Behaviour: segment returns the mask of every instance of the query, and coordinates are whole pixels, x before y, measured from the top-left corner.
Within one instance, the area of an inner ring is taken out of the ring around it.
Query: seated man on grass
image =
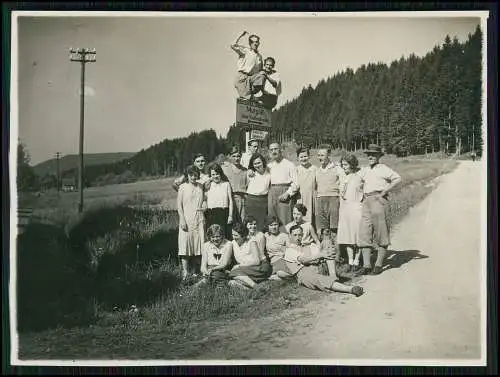
[[[290,245],[286,248],[284,257],[288,270],[287,272],[280,271],[280,277],[285,279],[285,274],[296,277],[298,283],[308,288],[324,291],[350,293],[358,297],[363,294],[363,288],[360,286],[349,286],[338,282],[336,275],[330,276],[321,275],[318,270],[317,265],[323,259],[331,257],[324,252],[312,254],[307,246],[302,246],[303,231],[300,225],[294,225],[290,230]]]

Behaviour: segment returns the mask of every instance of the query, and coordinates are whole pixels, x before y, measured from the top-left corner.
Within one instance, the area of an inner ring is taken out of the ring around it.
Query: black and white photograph
[[[487,344],[487,94],[487,11],[325,12],[119,12],[13,11],[11,24],[10,133],[10,247],[9,308],[11,364],[51,366],[243,365],[351,365],[486,366]]]

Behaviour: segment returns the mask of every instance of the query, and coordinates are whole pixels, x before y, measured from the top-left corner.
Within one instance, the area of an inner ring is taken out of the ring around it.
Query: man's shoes
[[[371,268],[363,267],[359,269],[356,274],[357,276],[366,275],[370,274],[371,270]]]
[[[374,270],[370,273],[373,275],[379,275],[383,271],[382,267],[378,266],[376,266],[372,269]]]
[[[364,292],[363,288],[360,286],[353,286],[351,290],[352,294],[353,294],[357,297],[361,296]]]

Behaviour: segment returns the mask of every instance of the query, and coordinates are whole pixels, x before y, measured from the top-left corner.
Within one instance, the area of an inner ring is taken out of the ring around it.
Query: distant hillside
[[[84,166],[107,164],[118,162],[130,158],[136,154],[135,152],[120,152],[116,153],[106,153],[84,154]],[[48,173],[56,175],[57,171],[57,165],[56,158],[47,160],[36,165],[33,168],[35,172],[38,176],[43,176]],[[59,168],[61,174],[66,171],[78,168],[79,160],[79,155],[67,155],[59,158]]]

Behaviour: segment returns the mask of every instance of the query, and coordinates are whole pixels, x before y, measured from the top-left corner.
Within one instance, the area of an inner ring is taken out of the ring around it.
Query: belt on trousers
[[[292,184],[288,183],[284,183],[282,184],[272,184],[269,186],[282,187],[288,187]]]
[[[233,192],[233,195],[238,196],[246,196],[246,193],[244,192]]]

